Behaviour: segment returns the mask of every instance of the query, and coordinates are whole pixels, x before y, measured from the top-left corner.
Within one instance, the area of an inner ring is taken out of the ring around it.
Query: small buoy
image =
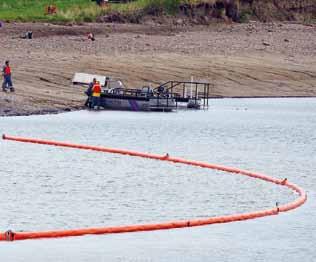
[[[169,158],[169,154],[167,153],[161,158],[164,159],[168,159]]]
[[[14,239],[15,233],[11,230],[6,231],[4,234],[5,236],[5,240],[8,241],[13,241]]]

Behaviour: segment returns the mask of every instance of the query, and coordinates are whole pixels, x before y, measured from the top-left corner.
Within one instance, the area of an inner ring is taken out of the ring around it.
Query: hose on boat
[[[278,179],[262,174],[225,166],[213,164],[169,156],[169,154],[163,155],[145,153],[134,151],[96,146],[84,145],[54,141],[3,135],[2,139],[19,142],[32,143],[71,148],[96,151],[108,153],[127,155],[158,160],[163,161],[188,165],[217,170],[231,173],[250,177],[286,187],[298,194],[297,199],[289,203],[282,205],[277,205],[270,209],[263,210],[246,213],[218,216],[200,219],[182,220],[157,223],[102,227],[65,230],[42,231],[36,232],[14,232],[10,230],[0,233],[0,241],[11,241],[44,238],[55,238],[76,236],[80,236],[90,234],[106,234],[149,231],[171,229],[179,228],[200,226],[221,223],[227,223],[258,218],[268,216],[276,215],[280,213],[295,209],[304,204],[307,199],[306,192],[294,183],[290,183],[287,179]]]

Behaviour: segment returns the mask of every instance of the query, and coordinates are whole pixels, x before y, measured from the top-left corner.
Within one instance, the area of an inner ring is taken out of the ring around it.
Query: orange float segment
[[[8,241],[5,237],[5,233],[0,233],[0,241]]]
[[[285,212],[296,208],[304,204],[307,199],[307,196],[304,190],[296,185],[288,182],[286,178],[282,180],[274,178],[261,174],[235,168],[178,158],[170,157],[169,154],[163,155],[150,154],[133,151],[94,146],[81,145],[63,142],[52,141],[3,135],[3,139],[21,142],[34,143],[73,148],[80,149],[127,155],[178,163],[205,168],[218,170],[243,175],[262,180],[282,186],[285,186],[299,194],[299,198],[290,203],[276,207],[271,209],[246,213],[200,219],[174,221],[161,223],[157,223],[133,225],[108,227],[92,228],[53,231],[31,232],[16,232],[8,231],[4,233],[0,233],[0,241],[8,241],[43,238],[54,238],[76,236],[80,236],[90,234],[108,234],[147,231],[160,230],[207,225],[219,223],[228,223],[232,222],[258,218],[268,216],[276,215],[280,212]]]
[[[220,223],[227,223],[235,221],[239,221],[257,218],[265,216],[275,215],[278,213],[276,209],[270,209],[270,210],[241,214],[224,216],[207,218],[207,219],[186,220],[180,221],[174,221],[162,223],[152,224],[146,224],[132,225],[111,227],[95,228],[78,229],[68,230],[52,231],[32,232],[22,232],[12,233],[15,235],[10,239],[5,237],[6,233],[0,234],[0,240],[10,241],[19,240],[33,239],[44,238],[57,238],[75,236],[80,236],[90,234],[105,234],[124,233],[135,232],[148,231],[163,230],[179,228],[200,226],[213,224]]]

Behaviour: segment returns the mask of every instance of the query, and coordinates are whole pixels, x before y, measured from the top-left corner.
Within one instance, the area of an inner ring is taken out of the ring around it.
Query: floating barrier
[[[148,231],[172,229],[179,228],[200,226],[221,223],[227,223],[258,218],[268,216],[276,215],[281,212],[285,212],[297,208],[305,203],[307,196],[304,190],[298,186],[290,182],[286,179],[278,179],[262,174],[234,168],[202,162],[173,157],[168,154],[164,155],[150,154],[133,151],[118,149],[95,146],[83,145],[61,142],[28,138],[18,137],[3,135],[2,139],[20,142],[42,144],[63,147],[73,148],[85,150],[90,150],[109,153],[127,155],[164,161],[183,164],[205,168],[223,171],[235,174],[242,175],[262,180],[282,186],[287,187],[299,195],[297,199],[292,202],[280,206],[276,202],[276,206],[270,209],[239,214],[213,217],[202,219],[183,220],[157,223],[107,227],[75,229],[71,230],[64,230],[33,232],[14,232],[10,230],[0,234],[0,241],[9,241],[44,238],[55,238],[76,236],[80,236],[90,234],[106,234]]]

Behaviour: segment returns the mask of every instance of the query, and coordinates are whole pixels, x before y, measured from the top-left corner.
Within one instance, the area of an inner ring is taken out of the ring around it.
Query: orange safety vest
[[[4,69],[4,75],[10,75],[11,74],[11,70],[10,66],[5,66]]]
[[[101,93],[101,85],[99,83],[95,83],[92,89],[92,96],[99,97]]]

